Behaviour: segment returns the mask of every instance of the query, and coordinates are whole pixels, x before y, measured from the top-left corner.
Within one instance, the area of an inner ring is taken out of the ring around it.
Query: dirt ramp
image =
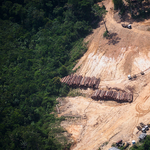
[[[145,70],[150,67],[150,49],[140,49],[137,47],[130,46],[128,47],[123,47],[119,49],[116,48],[117,50],[113,52],[113,53],[108,50],[104,52],[98,52],[95,54],[91,52],[86,59],[82,61],[82,58],[79,63],[83,62],[80,68],[77,72],[79,74],[84,74],[91,77],[94,76],[102,78],[100,79],[105,81],[110,80],[123,79],[127,79],[127,75],[130,74],[132,75],[140,73],[140,72]],[[74,68],[75,70],[78,65],[77,63],[77,66]]]

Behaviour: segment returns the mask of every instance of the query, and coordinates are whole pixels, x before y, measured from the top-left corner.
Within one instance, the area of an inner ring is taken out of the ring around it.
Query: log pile
[[[100,83],[100,78],[96,79],[98,78],[94,77],[90,78],[92,77],[82,77],[81,75],[77,76],[79,75],[70,75],[66,76],[60,80],[62,81],[60,82],[68,84],[69,86],[76,87],[88,87],[86,88],[90,87],[88,88],[93,88],[97,89]]]
[[[97,100],[113,100],[121,103],[124,102],[132,102],[133,98],[133,94],[131,93],[116,91],[109,90],[107,91],[98,89],[94,91],[91,97],[92,99]]]

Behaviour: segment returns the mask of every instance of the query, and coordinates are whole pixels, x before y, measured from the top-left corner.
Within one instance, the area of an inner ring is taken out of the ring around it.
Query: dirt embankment
[[[77,70],[77,74],[85,76],[94,76],[102,78],[99,87],[100,88],[105,88],[110,87],[115,88],[119,88],[126,91],[128,90],[133,92],[134,98],[132,103],[117,104],[119,103],[108,101],[109,102],[101,101],[93,101],[90,97],[91,89],[81,90],[81,92],[88,95],[85,97],[80,96],[72,97],[66,97],[64,102],[60,107],[60,112],[59,116],[65,115],[66,116],[71,116],[75,117],[69,120],[62,122],[62,126],[66,128],[71,135],[75,142],[75,144],[72,148],[72,150],[95,150],[100,147],[105,150],[111,147],[111,144],[121,139],[125,141],[131,142],[133,140],[137,140],[140,133],[141,132],[137,132],[136,126],[141,122],[148,123],[150,122],[150,93],[149,95],[150,87],[150,77],[149,79],[150,71],[150,31],[145,30],[145,26],[150,26],[149,20],[139,23],[133,22],[131,30],[121,27],[121,22],[117,23],[115,19],[112,6],[112,2],[109,0],[104,2],[105,7],[108,11],[106,18],[105,17],[107,27],[110,35],[108,39],[102,37],[105,30],[104,26],[101,22],[100,25],[97,29],[93,30],[93,33],[86,38],[85,41],[89,41],[88,50],[82,58],[78,62],[74,69],[81,67]],[[132,75],[137,74],[136,80],[132,81],[128,80],[127,77],[128,73]],[[145,71],[145,75],[140,75],[140,71]],[[106,142],[110,142],[107,145]]]

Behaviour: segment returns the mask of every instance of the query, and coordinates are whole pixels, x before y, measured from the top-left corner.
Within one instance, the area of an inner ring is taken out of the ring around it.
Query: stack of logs
[[[79,76],[75,74],[76,75],[70,75],[66,76],[60,80],[62,81],[60,82],[68,84],[69,86],[76,87],[88,87],[86,88],[90,87],[88,88],[93,88],[97,89],[99,85],[100,81],[100,78],[97,79],[96,77],[91,77],[93,78],[89,77],[82,77],[80,74]]]
[[[113,100],[121,103],[124,102],[132,102],[133,98],[133,94],[131,93],[117,91],[113,91],[109,90],[108,91],[97,89],[99,90],[94,91],[91,97],[92,99],[99,100]]]

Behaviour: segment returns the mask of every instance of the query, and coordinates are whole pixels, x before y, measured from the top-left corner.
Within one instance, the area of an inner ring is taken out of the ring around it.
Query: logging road
[[[102,1],[108,12],[105,19],[106,23],[110,36],[108,39],[102,37],[105,30],[105,28],[102,22],[100,22],[98,27],[92,31],[94,32],[85,38],[85,42],[89,41],[88,44],[88,49],[84,56],[79,60],[74,69],[76,69],[80,66],[76,73],[78,75],[86,76],[90,77],[94,76],[101,79],[99,86],[99,88],[110,88],[119,89],[131,92],[132,90],[134,99],[132,103],[119,104],[115,102],[107,102],[93,101],[90,103],[92,99],[88,96],[91,95],[93,91],[92,89],[80,90],[80,92],[86,94],[85,98],[81,96],[73,97],[65,97],[66,104],[62,107],[59,108],[60,112],[59,116],[71,113],[73,115],[81,116],[78,121],[63,122],[62,126],[66,128],[68,132],[72,134],[72,138],[74,139],[75,143],[71,149],[74,150],[96,150],[100,147],[104,150],[108,150],[113,142],[120,140],[131,142],[133,140],[137,140],[140,133],[141,132],[137,132],[136,126],[141,122],[145,123],[145,124],[150,122],[149,116],[150,114],[150,93],[149,95],[150,87],[150,73],[149,69],[150,65],[150,32],[143,29],[147,28],[147,24],[150,20],[146,20],[142,22],[137,22],[132,19],[132,29],[130,30],[122,27],[120,23],[127,23],[127,21],[117,23],[114,17],[113,5],[111,0]],[[130,81],[126,78],[128,74],[134,75],[137,74],[138,76],[134,81]],[[140,75],[139,73],[145,70],[145,75]],[[86,108],[86,118],[84,118],[85,113],[84,111]],[[107,145],[106,142],[110,142]]]

